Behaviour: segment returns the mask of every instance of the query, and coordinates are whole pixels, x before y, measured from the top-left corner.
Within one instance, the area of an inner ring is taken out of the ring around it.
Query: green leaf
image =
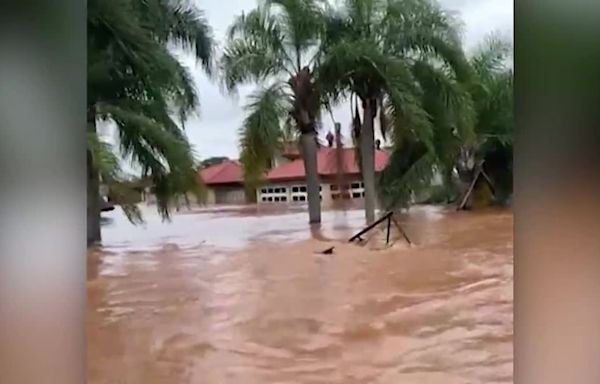
[[[291,105],[291,101],[284,91],[280,83],[267,88],[260,89],[249,97],[249,102],[245,107],[247,115],[240,130],[240,160],[243,168],[245,183],[249,186],[257,186],[263,179],[264,173],[269,169],[272,161],[281,149],[282,141],[284,134],[282,125],[288,116],[288,112]]]

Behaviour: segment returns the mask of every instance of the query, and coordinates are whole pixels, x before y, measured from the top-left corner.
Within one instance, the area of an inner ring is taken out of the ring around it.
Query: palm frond
[[[164,219],[170,219],[169,206],[177,196],[183,196],[188,192],[194,193],[200,201],[204,198],[203,191],[197,177],[193,152],[189,143],[184,137],[173,134],[167,130],[158,122],[144,115],[115,106],[103,105],[99,109],[99,115],[112,119],[117,125],[119,129],[119,142],[122,152],[131,158],[141,169],[143,177],[148,177],[153,183],[157,201],[157,206]]]
[[[476,48],[470,60],[472,65],[478,76],[489,76],[490,74],[502,72],[506,71],[509,66],[509,59],[512,54],[512,44],[507,39],[496,33],[493,33],[485,37],[484,41]]]
[[[94,167],[98,172],[100,176],[100,181],[107,182],[120,179],[121,170],[118,158],[113,149],[112,145],[105,141],[101,140],[95,132],[88,132],[87,139],[87,147],[90,151],[92,156],[92,160]]]
[[[141,224],[144,222],[142,214],[137,204],[138,192],[132,188],[128,182],[120,181],[115,181],[107,185],[109,188],[109,196],[112,203],[119,205],[128,219],[133,224]]]
[[[230,91],[234,91],[238,85],[253,82],[261,83],[271,76],[275,76],[283,71],[281,57],[277,56],[273,52],[266,50],[262,47],[239,40],[232,43],[226,48],[221,60],[221,66],[224,76],[224,83],[226,88]]]
[[[410,204],[414,195],[419,193],[426,189],[430,184],[433,176],[436,162],[432,153],[427,150],[424,146],[414,142],[405,142],[401,149],[397,147],[393,152],[388,165],[379,177],[379,191],[380,199],[387,210],[403,208],[407,208]]]
[[[465,82],[471,77],[471,69],[463,51],[460,40],[461,24],[454,14],[441,8],[437,2],[428,0],[397,0],[389,2],[385,21],[383,23],[386,36],[385,41],[386,49],[396,54],[411,57],[432,59],[451,68],[458,80]]]
[[[158,94],[165,107],[177,107],[183,116],[198,105],[198,98],[194,83],[188,71],[151,32],[141,25],[140,16],[133,11],[134,7],[126,0],[118,0],[109,6],[98,0],[94,0],[88,5],[92,7],[88,17],[88,27],[90,38],[88,46],[88,72],[88,104],[93,105],[97,102],[106,102],[113,103],[117,99],[128,99],[139,100],[156,99]]]
[[[141,21],[146,28],[151,29],[158,40],[163,43],[172,43],[188,51],[193,52],[194,56],[201,62],[206,72],[211,74],[214,51],[214,40],[212,31],[203,12],[196,7],[188,0],[146,0],[135,2],[141,16]]]
[[[344,0],[343,12],[345,16],[354,26],[355,37],[366,38],[375,34],[385,17],[385,10],[387,1],[383,0]]]
[[[203,12],[197,8],[192,6],[188,1],[182,0],[162,0],[162,2],[169,4],[165,13],[168,18],[168,39],[177,43],[187,50],[194,52],[196,57],[202,64],[207,73],[212,73],[212,68],[215,44],[212,30]]]
[[[233,41],[237,39],[242,39],[254,41],[261,41],[263,45],[270,46],[273,50],[278,51],[283,48],[283,32],[276,18],[273,16],[268,7],[260,6],[247,13],[243,12],[235,18],[232,24],[228,27],[227,34],[227,41]]]
[[[386,113],[384,101],[384,97],[380,96],[377,100],[378,112],[380,132],[385,142],[386,138],[389,128],[389,119]]]
[[[508,62],[511,52],[511,46],[509,42],[500,38],[495,33],[487,37],[471,59],[472,66],[475,68],[476,82],[471,88],[471,93],[478,119],[476,129],[479,134],[488,137],[498,137],[502,138],[501,142],[509,144],[513,131],[513,74]]]
[[[464,143],[470,143],[474,141],[476,116],[472,99],[468,91],[462,84],[448,76],[442,71],[426,62],[418,61],[413,68],[413,72],[417,78],[424,92],[425,105],[429,112],[436,121],[436,125],[437,129],[448,129]]]
[[[329,48],[316,71],[316,77],[325,94],[333,94],[341,92],[354,92],[362,98],[367,97],[363,84],[368,81],[375,87],[383,87],[388,80],[387,66],[395,64],[393,58],[382,52],[368,40],[344,40]]]
[[[288,115],[290,104],[289,96],[284,92],[281,84],[277,84],[270,87],[261,89],[250,96],[249,101],[245,108],[247,114],[240,132],[240,159],[244,173],[244,179],[247,186],[256,186],[262,181],[264,174],[277,154],[281,149],[283,135],[282,124]]]
[[[119,160],[114,151],[112,145],[102,140],[94,133],[90,132],[88,135],[88,142],[87,146],[91,153],[94,167],[99,173],[101,182],[109,188],[109,196],[112,202],[120,206],[128,219],[133,224],[138,224],[143,223],[143,218],[134,198],[134,192],[124,180]]]
[[[286,65],[290,65],[290,60],[285,51],[283,32],[275,17],[264,7],[259,7],[247,13],[240,14],[229,28],[227,41],[223,56],[220,61],[220,65],[225,85],[228,90],[234,90],[238,85],[250,82],[262,82],[268,77],[277,75],[283,72],[288,72]]]
[[[305,64],[302,59],[302,55],[317,44],[318,40],[322,33],[324,26],[324,12],[326,5],[326,1],[308,0],[267,0],[266,4],[269,8],[274,10],[285,37],[285,43],[289,56],[292,60],[294,71],[300,71]]]

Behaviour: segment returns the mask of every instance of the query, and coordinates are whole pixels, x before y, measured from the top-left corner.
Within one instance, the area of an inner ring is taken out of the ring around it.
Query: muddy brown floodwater
[[[400,241],[392,248],[377,251],[344,242],[362,223],[362,211],[325,212],[321,229],[308,230],[305,212],[257,212],[246,207],[178,214],[171,224],[164,224],[149,210],[145,227],[131,227],[118,212],[112,212],[104,228],[104,246],[88,252],[88,382],[92,384],[219,383],[265,384],[400,383],[511,383],[513,379],[513,216],[507,211],[460,213],[433,207],[417,207],[399,221],[416,244],[411,247]],[[333,255],[320,255],[315,252],[335,245]]]

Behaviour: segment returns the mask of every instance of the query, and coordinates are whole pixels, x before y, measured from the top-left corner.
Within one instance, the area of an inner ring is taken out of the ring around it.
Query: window
[[[358,183],[352,183],[351,186],[352,189],[359,189],[360,187],[360,183],[356,182]]]
[[[292,187],[291,192],[291,200],[295,202],[302,201],[306,201],[307,191],[307,187],[302,185],[297,185]]]
[[[338,186],[339,185],[332,184],[330,187],[331,191],[337,191],[339,189]]]
[[[352,194],[352,198],[359,198],[361,197],[361,193],[359,192],[353,192]]]
[[[287,196],[287,188],[282,186],[272,186],[261,189],[262,194],[261,199],[262,202],[276,202],[287,201],[288,197]]]

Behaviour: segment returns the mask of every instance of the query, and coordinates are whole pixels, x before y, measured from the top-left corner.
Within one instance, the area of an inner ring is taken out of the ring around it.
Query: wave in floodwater
[[[257,215],[244,209],[200,211],[176,215],[168,225],[148,212],[146,226],[132,227],[114,210],[111,222],[104,227],[104,245],[88,252],[88,383],[96,383],[400,383],[511,383],[513,379],[513,247],[512,243],[513,219],[510,211],[452,212],[433,207],[418,207],[398,220],[414,244],[410,246],[397,236],[395,246],[381,250],[347,243],[347,239],[363,225],[363,211],[324,211],[322,227],[308,227],[305,212],[281,212]],[[331,256],[317,253],[334,245]]]

